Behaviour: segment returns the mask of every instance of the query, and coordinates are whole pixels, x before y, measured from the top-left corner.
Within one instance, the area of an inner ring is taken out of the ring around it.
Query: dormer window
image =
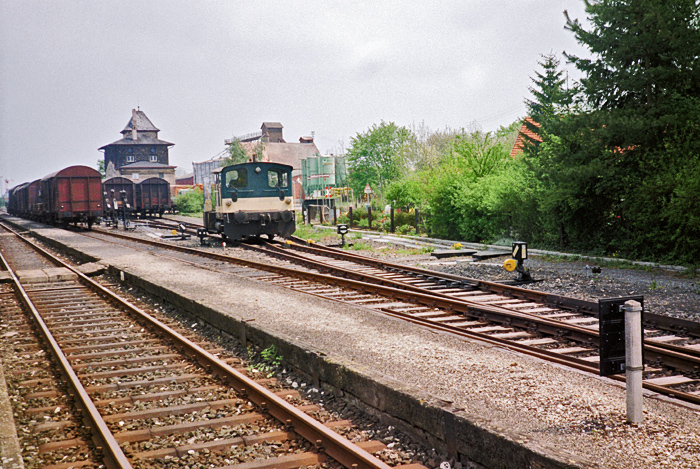
[[[151,154],[150,157],[150,162],[157,162],[158,158],[157,155],[153,154]]]
[[[135,160],[135,158],[133,154],[128,154],[126,159],[127,163],[133,163]]]

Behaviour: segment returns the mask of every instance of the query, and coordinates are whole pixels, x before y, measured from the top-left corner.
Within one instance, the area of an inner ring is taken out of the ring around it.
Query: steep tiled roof
[[[132,109],[132,116],[126,126],[120,133],[124,136],[121,139],[99,148],[100,151],[109,146],[116,145],[164,145],[171,146],[175,144],[158,139],[158,133],[160,130],[153,125],[144,112],[140,110]],[[136,140],[132,139],[133,134],[134,124],[136,129]]]
[[[534,121],[531,117],[527,117],[524,122],[519,131],[519,133],[514,145],[510,153],[510,157],[514,157],[522,152],[525,146],[525,139],[533,140],[538,142],[542,142],[542,138],[537,134],[531,131],[527,124],[531,124],[538,128],[540,127],[540,124]]]
[[[124,129],[120,132],[123,134],[131,132],[134,127],[135,122],[137,131],[155,132],[159,132],[161,129],[156,128],[153,124],[148,118],[143,111],[139,110],[133,110],[131,118]]]

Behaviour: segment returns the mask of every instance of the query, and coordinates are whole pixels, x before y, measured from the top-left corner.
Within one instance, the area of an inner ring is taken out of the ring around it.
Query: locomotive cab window
[[[226,187],[230,189],[237,188],[243,188],[247,187],[248,183],[248,176],[246,168],[238,168],[230,171],[226,173],[225,177],[226,181]]]
[[[288,187],[288,175],[286,172],[270,169],[268,171],[268,183],[269,187],[277,187],[284,188]]]

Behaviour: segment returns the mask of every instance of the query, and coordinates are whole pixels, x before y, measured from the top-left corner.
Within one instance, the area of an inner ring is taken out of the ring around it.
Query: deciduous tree
[[[373,125],[370,129],[351,138],[350,147],[346,155],[349,168],[349,182],[356,194],[362,194],[366,184],[370,184],[373,190],[381,192],[391,181],[396,180],[402,175],[404,166],[403,162],[409,145],[413,138],[412,133],[407,128],[397,126],[394,122],[382,122],[378,125]]]
[[[224,165],[226,166],[234,164],[238,164],[247,162],[248,158],[248,154],[241,144],[240,140],[234,137],[231,141],[231,143],[227,143],[228,147],[227,149],[228,155],[224,161]]]

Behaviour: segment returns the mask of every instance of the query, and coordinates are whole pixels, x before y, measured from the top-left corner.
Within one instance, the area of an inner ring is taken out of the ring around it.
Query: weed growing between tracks
[[[266,378],[270,378],[274,376],[279,367],[282,363],[283,357],[277,353],[276,346],[273,344],[257,354],[254,348],[252,345],[248,345],[247,350],[249,364],[247,368],[251,373],[260,372],[264,374]]]
[[[267,374],[266,378],[276,378],[278,383],[272,386],[277,389],[288,388],[296,389],[301,395],[300,401],[295,401],[295,405],[318,404],[323,409],[311,415],[316,418],[322,418],[327,421],[348,420],[352,422],[353,427],[337,429],[338,433],[355,442],[370,440],[380,440],[388,447],[375,455],[384,462],[393,465],[420,463],[431,469],[437,469],[441,461],[446,460],[447,456],[439,453],[433,448],[424,446],[397,428],[381,422],[371,409],[364,407],[362,403],[345,398],[343,392],[332,387],[323,385],[316,387],[312,384],[313,378],[285,362],[274,345],[263,348],[250,343],[244,345],[236,338],[217,329],[188,312],[136,287],[120,282],[118,278],[103,274],[100,278],[100,283],[107,284],[135,305],[160,318],[166,317],[177,321],[180,326],[225,349],[224,356],[229,354],[241,360],[241,364],[250,372],[254,369]],[[448,460],[453,467],[457,467],[454,460]]]
[[[308,240],[310,239],[316,242],[325,242],[331,238],[330,234],[333,233],[332,239],[339,237],[335,233],[328,230],[318,230],[311,226],[304,224],[297,224],[295,229],[294,235],[300,238]]]
[[[350,245],[346,245],[343,249],[348,250],[350,250],[373,251],[374,250],[373,246],[369,243],[362,240],[361,240]]]

